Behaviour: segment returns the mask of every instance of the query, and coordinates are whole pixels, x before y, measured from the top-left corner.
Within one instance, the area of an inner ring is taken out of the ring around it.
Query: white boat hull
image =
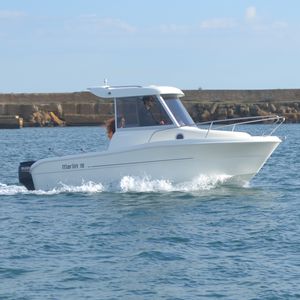
[[[171,87],[151,86],[147,87],[135,86],[123,86],[111,87],[106,85],[101,87],[90,88],[92,93],[103,98],[114,99],[114,119],[107,124],[107,132],[110,143],[107,151],[42,159],[35,162],[31,161],[21,162],[19,166],[19,181],[29,189],[50,190],[62,185],[79,186],[88,182],[100,183],[104,185],[120,183],[123,177],[128,176],[143,178],[147,177],[151,180],[168,180],[175,184],[192,181],[200,176],[227,176],[249,180],[257,173],[281,141],[278,137],[272,135],[285,119],[277,116],[251,117],[239,119],[215,120],[207,124],[196,125],[182,104],[179,98],[184,95],[181,90]],[[236,131],[236,126],[258,122],[272,122],[276,127],[267,135],[253,136],[243,131]]]
[[[85,182],[101,183],[105,185],[118,182],[125,176],[148,177],[152,179],[164,179],[176,183],[190,181],[201,175],[225,175],[242,178],[244,180],[250,180],[260,169],[281,141],[278,137],[272,136],[265,137],[252,137],[248,140],[238,141],[215,141],[175,140],[167,143],[163,142],[154,142],[145,147],[141,145],[120,151],[111,151],[43,159],[34,163],[30,169],[35,189],[42,190],[50,190],[64,184],[74,186],[81,185]]]

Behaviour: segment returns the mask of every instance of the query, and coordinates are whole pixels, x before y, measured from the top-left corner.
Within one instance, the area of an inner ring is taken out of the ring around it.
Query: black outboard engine
[[[22,162],[20,163],[18,171],[19,175],[19,182],[25,186],[28,190],[33,190],[35,189],[30,170],[31,165],[36,161],[28,161],[26,162]]]

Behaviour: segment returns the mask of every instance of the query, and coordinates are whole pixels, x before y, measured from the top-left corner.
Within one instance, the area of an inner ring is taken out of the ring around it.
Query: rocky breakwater
[[[95,96],[88,92],[76,92],[74,93],[50,93],[4,94],[0,94],[0,118],[16,118],[16,116],[23,119],[24,126],[45,126],[62,125],[73,126],[96,125],[103,124],[103,122],[113,114],[113,108],[112,101],[103,100]]]
[[[74,93],[43,93],[35,94],[31,93],[23,94],[0,94],[0,127],[5,128],[10,128],[14,127],[21,118],[25,126],[45,126],[62,125],[73,126],[96,125],[102,124],[113,115],[113,101],[99,98],[88,92],[76,92]],[[185,96],[182,100],[195,122],[202,122],[219,119],[224,119],[241,117],[262,116],[273,114],[284,116],[288,122],[295,123],[300,123],[300,89],[289,89],[285,90],[184,90]]]
[[[294,89],[292,90],[196,90],[188,90],[184,91],[185,95],[183,102],[185,106],[190,113],[193,119],[197,122],[202,122],[243,117],[248,117],[274,115],[284,116],[289,123],[300,123],[300,89]]]

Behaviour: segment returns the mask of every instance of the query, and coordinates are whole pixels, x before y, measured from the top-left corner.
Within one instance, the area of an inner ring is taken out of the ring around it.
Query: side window
[[[172,124],[172,122],[159,101],[156,96],[144,96],[140,97],[117,98],[117,127],[122,128],[148,126],[152,126],[167,125]]]
[[[118,98],[116,102],[117,104],[117,128],[134,127],[140,126],[138,124],[138,98],[136,97],[129,97],[127,98]]]
[[[143,96],[140,102],[139,115],[139,122],[140,126],[150,126],[165,125],[172,124],[172,122],[159,101],[156,96]]]

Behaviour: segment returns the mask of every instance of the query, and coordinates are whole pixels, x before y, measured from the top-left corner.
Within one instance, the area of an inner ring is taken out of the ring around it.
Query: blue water
[[[47,192],[39,191],[29,192],[18,184],[17,174],[18,162],[53,155],[53,152],[63,154],[103,149],[107,146],[104,130],[96,127],[68,128],[27,128],[20,130],[0,130],[1,167],[0,172],[0,299],[300,299],[300,177],[299,173],[300,125],[283,125],[277,134],[287,137],[254,180],[248,186],[233,186],[226,183],[226,178],[211,178],[199,177],[196,181],[180,186],[173,186],[170,182],[152,181],[146,178],[124,178],[119,185],[108,190],[99,183],[87,183],[80,187],[65,187]]]

